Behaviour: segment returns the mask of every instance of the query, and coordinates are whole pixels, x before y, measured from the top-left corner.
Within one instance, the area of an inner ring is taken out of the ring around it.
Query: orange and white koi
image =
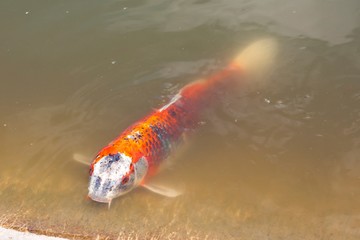
[[[188,130],[196,127],[199,120],[200,114],[216,96],[216,92],[220,89],[229,89],[237,86],[240,80],[248,75],[262,70],[269,66],[274,55],[275,45],[272,40],[263,40],[253,43],[243,51],[223,70],[208,79],[196,81],[183,87],[171,100],[168,104],[150,114],[126,129],[122,134],[99,152],[93,161],[90,168],[90,179],[88,196],[95,201],[109,203],[113,199],[130,191],[138,186],[144,186],[156,192],[172,197],[178,195],[178,193],[164,188],[151,186],[147,185],[149,178],[159,171],[159,167],[163,164],[165,160],[183,140],[183,134]]]

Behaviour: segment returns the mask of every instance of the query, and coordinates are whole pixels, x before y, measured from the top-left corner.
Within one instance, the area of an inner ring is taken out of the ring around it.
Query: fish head
[[[136,185],[136,177],[132,161],[132,158],[122,153],[111,154],[99,155],[91,166],[90,173],[90,180],[88,189],[89,191],[88,196],[94,201],[106,203],[110,203],[112,199],[122,195],[132,190]]]

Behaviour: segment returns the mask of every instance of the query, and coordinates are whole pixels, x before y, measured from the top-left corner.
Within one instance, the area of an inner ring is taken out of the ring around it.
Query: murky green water
[[[360,239],[360,1],[348,1],[248,1],[225,0],[214,1],[0,1],[0,154],[0,224],[72,237],[86,236],[93,239],[98,233],[105,237],[136,237],[180,239],[188,238],[209,239]],[[158,180],[184,189],[185,193],[176,199],[167,199],[142,189],[137,190],[114,201],[110,211],[105,205],[87,201],[88,169],[71,160],[74,153],[92,156],[130,124],[147,114],[153,108],[160,107],[184,85],[221,69],[236,51],[256,39],[269,36],[278,39],[281,51],[266,87],[245,90],[239,95],[225,94],[219,106],[206,112],[203,125],[182,153],[177,154],[175,164],[160,175]]]

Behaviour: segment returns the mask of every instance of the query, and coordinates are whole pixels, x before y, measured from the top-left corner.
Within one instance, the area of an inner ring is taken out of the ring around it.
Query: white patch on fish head
[[[91,175],[88,189],[89,193],[88,195],[92,200],[100,202],[109,203],[112,199],[124,194],[130,191],[137,186],[136,182],[136,177],[131,157],[128,156],[122,153],[115,154],[110,154],[103,157],[97,162],[93,166],[93,170]]]

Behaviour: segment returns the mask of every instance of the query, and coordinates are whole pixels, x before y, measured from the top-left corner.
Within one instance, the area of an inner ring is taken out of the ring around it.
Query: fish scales
[[[119,137],[109,144],[108,149],[104,151],[104,148],[98,156],[98,160],[104,155],[109,154],[114,154],[121,152],[132,157],[134,162],[145,156],[149,163],[149,173],[155,173],[158,167],[161,163],[182,140],[183,134],[187,130],[195,128],[199,119],[199,115],[204,107],[211,102],[215,95],[215,90],[220,90],[223,86],[222,82],[223,78],[230,77],[234,74],[239,74],[239,68],[230,67],[211,78],[205,81],[201,80],[190,84],[184,87],[173,99],[168,106],[159,110],[155,111],[145,118],[126,129]],[[94,161],[94,165],[97,161]]]

